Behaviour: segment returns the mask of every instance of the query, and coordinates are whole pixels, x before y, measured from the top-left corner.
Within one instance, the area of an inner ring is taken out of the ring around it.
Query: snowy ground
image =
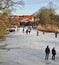
[[[54,33],[45,33],[43,36],[43,32],[39,31],[39,35],[38,37],[36,33],[38,32],[36,30],[32,30],[30,34],[27,34],[22,32],[22,28],[19,28],[19,30],[8,35],[5,41],[1,42],[3,43],[6,43],[7,45],[1,48],[0,51],[0,65],[59,65],[59,33],[57,38],[56,39]],[[54,46],[56,50],[56,52],[57,52],[55,61],[51,60],[51,55],[52,57],[51,51],[50,54],[48,62],[46,59],[45,61],[45,49],[48,44],[50,48],[50,51]]]

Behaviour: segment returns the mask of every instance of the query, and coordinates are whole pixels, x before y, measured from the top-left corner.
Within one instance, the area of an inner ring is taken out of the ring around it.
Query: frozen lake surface
[[[3,43],[7,44],[6,45],[2,47],[0,47],[0,65],[59,65],[59,33],[57,37],[58,38],[55,38],[55,34],[53,33],[45,33],[43,36],[43,32],[39,31],[39,35],[38,37],[36,33],[38,32],[36,30],[32,30],[30,34],[27,34],[22,32],[22,28],[19,28],[19,30],[15,32],[11,33],[6,37],[5,41],[0,42],[0,44]],[[51,56],[52,56],[51,51],[50,53],[49,60],[45,60],[45,49],[48,44],[50,48],[50,50],[54,47],[55,47],[57,54],[56,53],[56,58],[53,62],[53,60],[51,60]]]

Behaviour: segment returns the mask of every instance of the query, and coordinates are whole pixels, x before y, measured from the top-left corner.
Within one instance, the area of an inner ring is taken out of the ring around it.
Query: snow
[[[58,38],[55,38],[55,34],[53,33],[45,33],[43,36],[43,32],[39,31],[39,36],[37,36],[37,30],[33,29],[35,30],[32,29],[30,34],[26,34],[25,32],[23,33],[22,29],[24,28],[19,28],[18,31],[11,33],[8,35],[5,41],[6,44],[8,44],[5,48],[5,50],[1,49],[0,50],[0,62],[3,62],[1,63],[0,64],[1,65],[59,65],[59,33],[57,37]],[[49,60],[45,60],[45,49],[48,44],[50,49],[50,52],[52,48],[55,47],[57,54],[56,53],[56,58],[53,62],[53,60],[51,60],[51,56],[52,56],[51,52],[50,53]]]

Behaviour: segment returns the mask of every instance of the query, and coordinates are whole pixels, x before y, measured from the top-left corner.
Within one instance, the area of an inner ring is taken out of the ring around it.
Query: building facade
[[[34,22],[34,16],[32,15],[25,15],[21,16],[11,16],[11,18],[20,22],[30,22],[28,21],[33,22]]]

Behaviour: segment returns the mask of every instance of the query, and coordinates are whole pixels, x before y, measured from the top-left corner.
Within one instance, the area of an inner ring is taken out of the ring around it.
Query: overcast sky
[[[20,8],[16,6],[16,11],[12,13],[14,14],[12,15],[30,15],[34,13],[40,9],[42,7],[46,7],[50,1],[52,1],[57,7],[58,9],[59,5],[58,7],[59,1],[59,0],[27,0],[23,0],[25,5]],[[17,0],[17,1],[18,1],[19,0]]]

